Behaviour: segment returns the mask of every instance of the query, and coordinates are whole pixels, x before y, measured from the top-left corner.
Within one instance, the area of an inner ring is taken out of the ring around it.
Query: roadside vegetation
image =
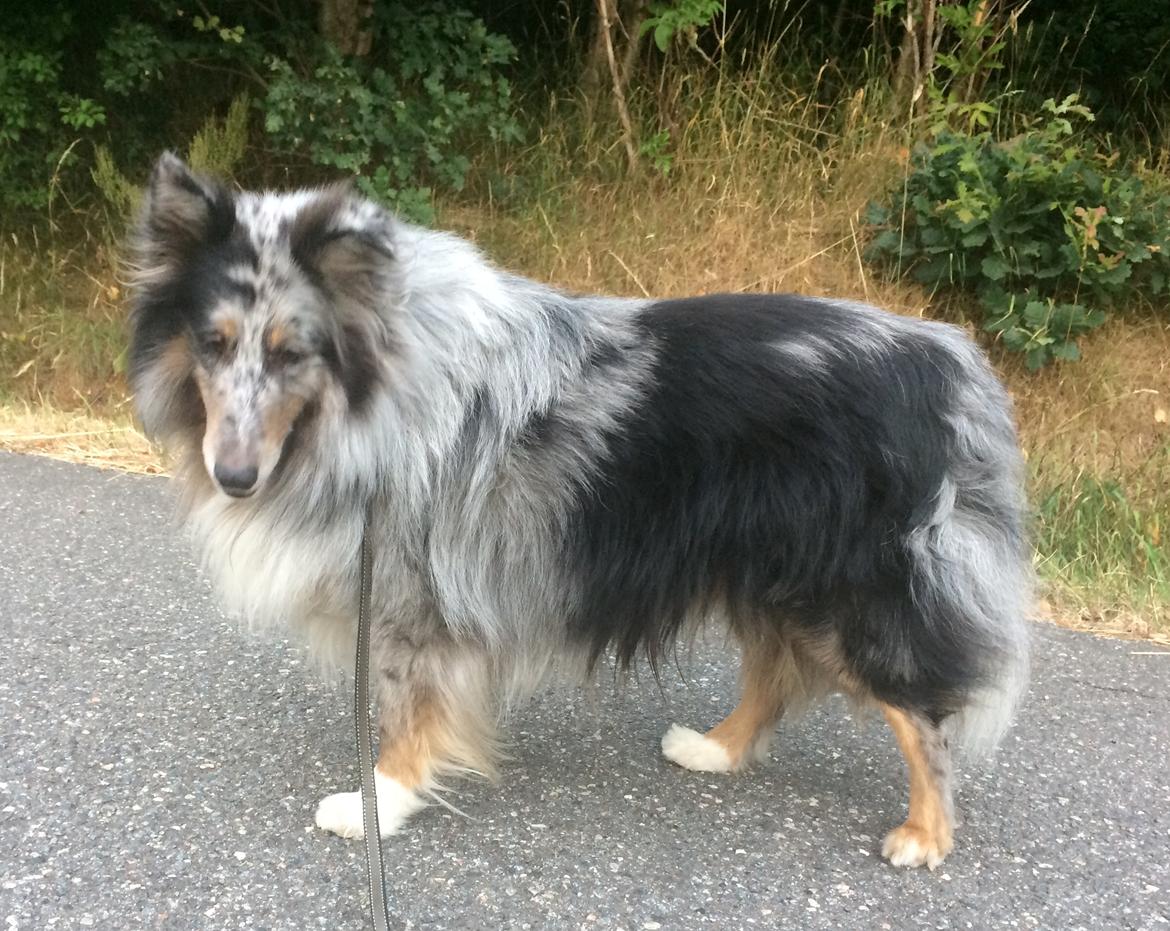
[[[789,290],[850,298],[963,324],[982,342],[1013,391],[1028,460],[1045,609],[1063,623],[1157,638],[1170,632],[1170,49],[1170,24],[1146,3],[842,0],[824,4],[614,0],[500,5],[452,1],[410,4],[357,2],[198,4],[121,0],[87,12],[51,2],[7,19],[0,32],[0,445],[153,472],[165,466],[134,427],[124,379],[126,306],[117,248],[153,157],[165,147],[245,186],[307,184],[352,174],[361,189],[410,217],[469,235],[499,263],[570,289],[664,296],[726,290]]]

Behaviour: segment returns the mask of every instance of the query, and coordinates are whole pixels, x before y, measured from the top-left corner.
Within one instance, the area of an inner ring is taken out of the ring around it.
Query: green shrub
[[[100,145],[95,148],[94,165],[91,171],[92,180],[103,201],[108,213],[106,222],[103,226],[103,232],[111,239],[115,239],[126,223],[139,207],[143,192],[141,188],[126,177],[118,167],[109,149],[105,146]]]
[[[118,176],[141,178],[161,149],[190,147],[191,161],[205,170],[263,183],[276,176],[293,183],[312,183],[345,174],[357,176],[364,191],[417,218],[429,218],[431,189],[459,190],[471,165],[466,152],[483,146],[484,139],[510,141],[520,138],[505,67],[515,58],[514,46],[453,0],[376,4],[371,22],[373,41],[368,56],[342,57],[318,30],[314,5],[295,5],[286,12],[268,4],[233,4],[231,16],[171,0],[112,0],[107,4],[75,5],[51,0],[0,20],[0,208],[30,216],[48,204],[52,188],[73,206],[89,205],[99,192],[115,215],[124,214],[132,198]],[[241,96],[250,94],[268,145],[248,145],[248,109]]]
[[[1079,359],[1078,337],[1104,322],[1108,311],[1128,301],[1167,294],[1170,271],[1170,197],[1152,190],[1132,171],[1076,133],[1072,120],[1090,121],[1093,115],[1071,96],[1061,103],[1046,100],[1044,120],[1024,134],[1004,142],[995,141],[988,132],[969,134],[945,130],[915,150],[903,187],[884,202],[870,204],[865,220],[876,230],[866,257],[934,289],[950,286],[976,293],[985,311],[984,329],[999,336],[1006,348],[1026,354],[1027,365],[1034,369],[1054,359]]]
[[[247,93],[243,93],[233,100],[223,120],[211,114],[191,141],[188,152],[188,160],[191,166],[198,171],[224,178],[232,177],[245,153],[248,140],[248,122],[250,99]]]
[[[64,45],[71,26],[71,15],[68,10],[43,13],[25,11],[14,13],[0,37],[0,179],[0,204],[20,208],[40,208],[49,203],[52,180],[70,158],[77,142],[106,121],[106,111],[96,100],[70,92],[66,82]]]
[[[287,60],[275,56],[270,62],[271,75],[262,104],[265,130],[277,150],[292,159],[305,153],[313,166],[359,176],[358,185],[367,194],[395,206],[400,212],[421,220],[431,219],[431,186],[461,190],[471,163],[465,153],[470,142],[483,136],[502,141],[516,141],[521,135],[512,107],[510,83],[498,71],[516,55],[508,39],[489,33],[482,21],[463,10],[434,3],[420,11],[408,11],[398,6],[378,7],[375,14],[375,47],[393,48],[393,55],[378,56],[371,62],[342,57],[329,47],[323,50],[320,63],[308,74],[301,73]]]

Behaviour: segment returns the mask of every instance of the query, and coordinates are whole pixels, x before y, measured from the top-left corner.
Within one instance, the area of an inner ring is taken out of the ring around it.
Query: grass
[[[113,468],[143,474],[166,474],[166,464],[161,452],[142,434],[128,414],[112,415],[96,415],[74,410],[63,410],[43,405],[32,405],[8,402],[0,405],[0,448],[20,452],[37,454],[103,468]]]
[[[50,409],[77,410],[106,415],[129,412],[122,375],[124,367],[126,339],[125,310],[109,250],[85,238],[67,247],[41,240],[33,233],[22,236],[11,232],[0,239],[0,403],[11,404],[22,402]]]
[[[785,290],[866,300],[905,314],[962,320],[969,308],[931,296],[912,283],[883,280],[861,261],[860,213],[871,198],[899,176],[907,153],[875,85],[828,87],[822,75],[788,84],[766,59],[756,73],[730,80],[721,72],[685,73],[631,101],[645,137],[659,139],[641,171],[629,174],[611,122],[585,127],[573,102],[550,99],[527,150],[482,155],[471,191],[439,205],[439,224],[475,239],[501,265],[572,290],[668,296],[705,292]],[[1028,374],[1018,360],[991,352],[1016,401],[1035,512],[1036,559],[1049,612],[1063,624],[1157,638],[1170,635],[1170,423],[1170,317],[1145,308],[1122,314],[1084,341],[1084,361]],[[121,369],[124,309],[102,234],[71,251],[9,236],[0,247],[0,445],[150,472],[163,469],[158,455],[131,426]]]

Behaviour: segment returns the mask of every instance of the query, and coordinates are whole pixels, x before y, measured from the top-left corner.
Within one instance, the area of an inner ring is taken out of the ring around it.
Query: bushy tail
[[[968,757],[975,758],[989,756],[998,747],[1011,723],[1017,708],[1027,688],[1029,670],[1027,632],[1021,622],[1019,639],[1001,654],[998,667],[984,684],[972,692],[963,708],[949,719],[945,725],[953,745],[957,747]]]
[[[1023,530],[1022,506],[1014,498],[999,498],[999,507],[989,507],[988,496],[981,496],[978,507],[964,506],[962,492],[957,498],[951,490],[951,501],[944,503],[931,526],[923,530],[912,543],[917,568],[936,610],[930,613],[941,622],[950,625],[949,639],[966,657],[975,675],[958,711],[947,719],[948,736],[968,757],[988,756],[1001,742],[1028,684],[1030,640],[1027,618],[1032,607],[1033,591],[1030,551]]]
[[[945,340],[964,373],[952,386],[951,408],[947,418],[953,442],[948,473],[937,494],[934,514],[909,540],[917,576],[936,611],[932,615],[950,627],[945,634],[962,653],[975,677],[961,699],[959,711],[948,719],[953,742],[970,755],[987,755],[999,744],[1026,689],[1029,665],[1028,616],[1033,606],[1033,582],[1024,490],[1024,466],[1011,413],[1011,400],[980,351],[968,339],[953,335]]]

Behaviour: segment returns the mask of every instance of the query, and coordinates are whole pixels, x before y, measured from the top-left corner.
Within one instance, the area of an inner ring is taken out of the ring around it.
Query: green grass
[[[1170,513],[1170,443],[1154,454],[1140,473],[1124,476],[1081,473],[1058,482],[1040,477],[1033,482],[1032,498],[1035,515],[1035,542],[1038,572],[1067,611],[1070,606],[1080,611],[1088,622],[1118,620],[1138,633],[1170,630],[1170,550],[1166,538]]]

